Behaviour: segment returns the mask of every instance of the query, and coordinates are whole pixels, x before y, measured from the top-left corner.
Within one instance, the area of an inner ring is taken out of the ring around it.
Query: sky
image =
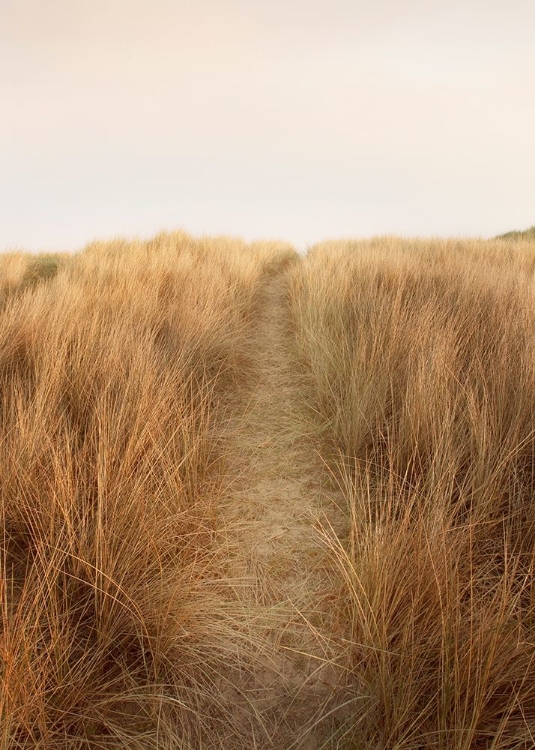
[[[250,239],[284,239],[302,249],[324,239],[382,234],[486,236],[535,224],[535,3],[530,0],[199,0],[0,0],[0,250],[73,250],[96,238],[148,236],[164,230],[183,229],[194,234],[232,234]]]

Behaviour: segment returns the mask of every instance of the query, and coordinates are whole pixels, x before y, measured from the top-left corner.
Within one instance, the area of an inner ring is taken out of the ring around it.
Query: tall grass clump
[[[34,286],[40,282],[53,278],[67,258],[66,254],[54,254],[48,253],[34,254],[19,252],[4,253],[0,258],[0,308],[11,295],[22,292],[30,286]]]
[[[95,244],[61,262],[11,259],[16,293],[7,294],[0,316],[0,748],[113,748],[230,747],[241,730],[233,725],[232,707],[226,699],[225,682],[234,667],[246,664],[249,639],[224,576],[225,558],[217,544],[218,448],[214,435],[225,406],[225,394],[239,379],[246,331],[254,314],[256,294],[263,277],[289,253],[278,246],[250,246],[224,239],[195,241],[184,235],[163,235],[150,242]]]
[[[535,245],[529,243],[412,241],[384,238],[364,242],[328,244],[314,248],[301,266],[292,270],[289,294],[301,354],[315,391],[314,418],[321,421],[325,456],[337,475],[348,507],[348,535],[343,539],[326,532],[325,538],[340,574],[339,617],[346,634],[343,663],[348,672],[350,710],[340,711],[340,746],[356,750],[436,748],[449,749],[534,747],[535,738],[535,589],[533,581],[535,537]]]
[[[535,226],[532,226],[527,229],[519,231],[517,230],[510,231],[504,234],[498,236],[496,239],[500,239],[517,241],[520,240],[531,241],[535,240]]]

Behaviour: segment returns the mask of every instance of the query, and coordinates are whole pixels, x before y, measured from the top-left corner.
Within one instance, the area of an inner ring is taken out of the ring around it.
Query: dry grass
[[[326,457],[334,467],[348,503],[349,538],[324,535],[340,572],[339,617],[348,634],[341,662],[349,671],[351,711],[340,720],[339,745],[357,750],[436,748],[463,750],[471,748],[526,748],[535,746],[535,590],[533,582],[535,541],[535,244],[526,242],[414,242],[385,238],[372,241],[318,246],[292,274],[289,287],[295,330],[303,358],[315,387],[315,419],[321,421]]]
[[[212,430],[224,413],[225,393],[238,385],[246,362],[244,343],[263,276],[289,256],[280,246],[250,246],[224,239],[194,241],[183,235],[163,235],[150,242],[97,244],[62,260],[15,255],[3,260],[2,281],[5,297],[0,319],[0,521],[1,527],[0,628],[0,748],[232,747],[234,729],[231,707],[225,705],[224,682],[233,668],[245,666],[252,650],[246,614],[236,610],[231,581],[225,580],[225,559],[215,540],[218,532],[218,446]]]
[[[392,238],[318,246],[300,263],[287,247],[217,239],[195,240],[179,233],[144,242],[93,244],[77,255],[6,255],[0,261],[0,749],[197,748],[269,747],[271,737],[291,736],[294,748],[305,747],[305,723],[338,727],[328,746],[356,750],[518,750],[535,746],[535,245],[527,241],[460,242],[402,241]],[[278,675],[272,648],[288,635],[287,609],[298,622],[312,619],[309,639],[301,628],[295,651],[323,667],[311,644],[317,637],[348,680],[330,702],[331,679],[322,689],[320,717],[305,668]],[[347,535],[324,528],[322,553],[302,519],[320,517],[320,504],[305,494],[315,473],[324,508],[332,492],[309,448],[318,436],[347,503]],[[240,538],[248,540],[242,558],[264,554],[261,581],[233,580]],[[242,518],[234,519],[220,500],[231,479],[238,495],[244,471],[251,474]],[[304,366],[292,386],[294,332]],[[279,594],[271,605],[265,593],[274,590],[278,564],[284,567]],[[313,394],[309,424],[301,421],[308,394]],[[304,726],[283,726],[296,715]]]
[[[7,299],[14,294],[22,292],[28,288],[36,285],[41,281],[45,281],[54,277],[63,264],[67,261],[68,256],[64,254],[49,254],[45,253],[36,255],[20,252],[4,253],[0,259],[0,305],[4,305]]]

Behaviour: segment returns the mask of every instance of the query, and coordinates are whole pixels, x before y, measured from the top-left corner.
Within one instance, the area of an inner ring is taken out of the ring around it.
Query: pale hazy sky
[[[0,0],[0,248],[73,249],[96,237],[147,235],[166,229],[183,228],[195,234],[220,233],[287,239],[301,247],[326,238],[384,233],[487,235],[535,224],[535,0],[231,0]]]

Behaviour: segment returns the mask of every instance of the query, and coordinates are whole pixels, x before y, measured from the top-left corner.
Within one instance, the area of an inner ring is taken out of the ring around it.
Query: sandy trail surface
[[[256,608],[266,625],[262,636],[266,645],[266,659],[263,666],[244,675],[236,687],[244,704],[244,719],[253,717],[254,747],[263,748],[314,750],[323,746],[329,731],[323,717],[330,712],[329,703],[338,679],[327,639],[336,629],[329,605],[333,590],[333,572],[318,530],[320,525],[330,524],[339,529],[343,521],[338,505],[339,497],[319,454],[319,447],[306,414],[308,389],[300,368],[286,300],[285,267],[268,277],[261,293],[257,317],[251,332],[251,377],[225,430],[226,478],[228,489],[224,509],[230,532],[229,544],[233,550],[233,575],[244,582],[240,595],[245,608]]]

